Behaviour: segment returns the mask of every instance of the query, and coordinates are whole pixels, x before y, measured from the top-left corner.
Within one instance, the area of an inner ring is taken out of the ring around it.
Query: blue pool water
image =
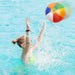
[[[59,0],[24,0],[0,0],[0,75],[75,75],[75,1],[73,0],[68,1],[72,7],[72,12],[71,16],[67,19],[62,21],[62,22],[55,24],[48,21],[45,16],[45,9],[49,3],[61,1]],[[25,34],[26,25],[25,20],[28,17],[31,21],[31,28],[32,32],[31,33],[31,37],[33,41],[33,46],[37,39],[43,24],[44,20],[47,22],[45,31],[44,32],[43,40],[39,48],[33,53],[36,59],[35,63],[31,64],[26,64],[22,63],[21,58],[22,49],[17,46],[17,44],[15,45],[12,44],[11,41],[16,38],[20,36]]]

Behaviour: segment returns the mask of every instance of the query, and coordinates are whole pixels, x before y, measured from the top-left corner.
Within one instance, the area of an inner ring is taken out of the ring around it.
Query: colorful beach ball
[[[64,6],[62,4],[58,3],[54,3],[56,2],[49,4],[46,9],[45,14],[47,18],[50,22],[52,22],[56,23],[62,21],[65,17],[66,12]]]

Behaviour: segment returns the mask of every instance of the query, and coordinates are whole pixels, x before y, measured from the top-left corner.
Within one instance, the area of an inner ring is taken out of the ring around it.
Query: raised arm
[[[40,44],[41,43],[44,31],[46,22],[45,23],[44,21],[43,26],[40,33],[37,41],[33,47],[32,46],[32,51],[34,51]]]
[[[27,27],[26,30],[26,46],[23,51],[23,53],[25,53],[29,50],[31,41],[29,40],[31,40],[30,37],[30,19],[29,21],[27,17],[26,22]]]
[[[26,45],[30,45],[30,19],[29,21],[27,17],[26,22],[27,26],[26,33]]]

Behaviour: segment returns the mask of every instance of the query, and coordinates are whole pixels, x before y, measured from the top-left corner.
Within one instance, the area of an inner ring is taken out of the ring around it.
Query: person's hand
[[[29,28],[30,28],[30,19],[29,21],[27,17],[26,19],[26,23]]]

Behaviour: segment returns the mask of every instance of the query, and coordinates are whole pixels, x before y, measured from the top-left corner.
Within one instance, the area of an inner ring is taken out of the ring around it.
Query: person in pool
[[[32,45],[32,41],[30,37],[30,19],[29,21],[27,17],[26,20],[26,24],[27,26],[26,31],[26,35],[24,35],[14,40],[12,40],[13,45],[14,44],[17,43],[19,47],[23,48],[23,52],[22,53],[21,58],[24,63],[28,63],[32,61],[33,61],[35,60],[31,57],[33,57],[33,53],[31,53],[35,50],[37,49],[35,48],[38,48],[42,40],[42,38],[45,27],[46,22],[43,23],[43,27],[42,28],[39,36],[37,41],[33,47]]]

